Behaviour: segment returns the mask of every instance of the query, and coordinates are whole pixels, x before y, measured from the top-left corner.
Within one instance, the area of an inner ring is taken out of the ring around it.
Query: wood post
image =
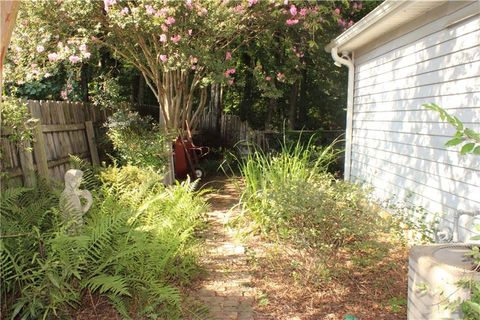
[[[47,179],[49,176],[48,164],[47,160],[47,156],[45,148],[45,142],[43,134],[41,125],[40,120],[35,124],[34,133],[34,139],[33,148],[35,155],[35,159],[38,172],[41,177]]]
[[[35,154],[35,160],[37,169],[39,176],[46,179],[49,178],[49,174],[47,158],[47,154],[45,148],[45,141],[42,129],[41,112],[40,107],[37,105],[30,104],[29,109],[32,115],[36,120],[35,126],[33,131],[34,137],[33,149]]]
[[[19,151],[19,155],[24,184],[27,187],[34,187],[36,184],[35,168],[34,165],[33,156],[31,150],[31,146],[30,142],[25,142],[20,145]]]
[[[94,128],[93,127],[92,121],[86,121],[85,123],[85,127],[88,143],[89,148],[93,165],[100,165],[100,162],[98,153],[95,142]]]

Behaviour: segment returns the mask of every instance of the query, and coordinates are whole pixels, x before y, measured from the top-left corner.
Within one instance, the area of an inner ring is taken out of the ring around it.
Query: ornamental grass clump
[[[259,230],[265,235],[277,240],[288,240],[299,246],[322,249],[337,249],[347,244],[368,238],[371,232],[378,229],[377,216],[367,205],[367,193],[358,186],[348,182],[336,180],[332,174],[328,172],[328,166],[335,160],[338,153],[333,144],[323,148],[314,147],[311,143],[303,144],[299,142],[290,145],[284,142],[279,153],[267,154],[257,150],[249,155],[240,168],[245,181],[245,190],[242,195],[241,200],[246,216],[254,222],[254,229]]]
[[[136,318],[178,319],[182,317],[182,301],[181,288],[188,284],[199,270],[196,263],[198,248],[195,232],[203,224],[206,205],[189,182],[169,187],[163,186],[161,176],[151,169],[143,169],[133,166],[126,166],[122,168],[111,167],[104,170],[97,176],[98,190],[92,190],[94,204],[85,216],[85,224],[78,235],[69,235],[61,222],[61,214],[58,204],[59,192],[47,184],[39,185],[37,189],[10,189],[2,192],[0,253],[2,269],[1,276],[1,288],[2,314],[11,318],[33,319],[46,318],[72,318],[75,309],[96,308],[91,297],[107,301],[125,319]]]

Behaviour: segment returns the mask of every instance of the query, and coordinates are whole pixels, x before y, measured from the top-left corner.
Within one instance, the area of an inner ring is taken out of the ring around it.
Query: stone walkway
[[[235,239],[235,230],[226,225],[238,214],[238,210],[231,210],[238,202],[238,194],[234,185],[222,179],[206,186],[218,191],[209,194],[209,200],[212,210],[208,213],[209,229],[206,242],[208,253],[203,259],[203,264],[207,270],[208,274],[202,283],[201,287],[196,293],[196,298],[202,301],[210,310],[208,319],[223,320],[251,320],[258,319],[254,313],[253,306],[255,299],[255,290],[251,286],[251,278],[246,260],[245,249],[241,242]]]

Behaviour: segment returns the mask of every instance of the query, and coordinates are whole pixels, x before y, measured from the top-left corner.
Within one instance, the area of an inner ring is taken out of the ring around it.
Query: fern
[[[128,289],[127,282],[125,278],[121,276],[117,275],[113,276],[103,274],[105,275],[99,275],[89,279],[84,282],[83,286],[89,288],[93,292],[97,291],[102,294],[108,293],[112,296],[130,296]]]
[[[177,286],[181,284],[188,284],[198,268],[195,262],[197,256],[195,233],[204,221],[205,203],[194,190],[195,184],[187,183],[165,188],[162,183],[162,177],[152,170],[128,166],[123,168],[111,167],[98,172],[80,163],[90,186],[96,185],[97,189],[93,190],[94,204],[85,217],[85,225],[78,236],[68,235],[60,222],[62,213],[58,206],[59,190],[41,182],[39,190],[25,189],[10,189],[2,194],[1,223],[0,228],[2,237],[9,236],[0,240],[2,300],[12,302],[10,308],[1,312],[15,318],[67,318],[69,309],[78,307],[83,293],[90,291],[105,296],[124,318],[130,318],[129,310],[137,310],[139,317],[159,316],[169,319],[179,319],[181,312],[181,293]]]

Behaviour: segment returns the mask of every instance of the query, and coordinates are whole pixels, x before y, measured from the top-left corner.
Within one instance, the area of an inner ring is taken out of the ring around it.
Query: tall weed
[[[366,192],[359,187],[348,182],[336,180],[332,174],[328,173],[328,166],[335,158],[337,154],[333,144],[324,148],[316,148],[309,143],[305,144],[299,142],[292,144],[283,143],[280,153],[272,154],[267,154],[257,150],[249,155],[242,165],[241,171],[245,181],[245,190],[242,195],[241,202],[246,211],[247,216],[253,220],[256,229],[276,239],[292,240],[295,244],[305,247],[331,250],[365,238],[377,227],[377,216],[366,205]]]

